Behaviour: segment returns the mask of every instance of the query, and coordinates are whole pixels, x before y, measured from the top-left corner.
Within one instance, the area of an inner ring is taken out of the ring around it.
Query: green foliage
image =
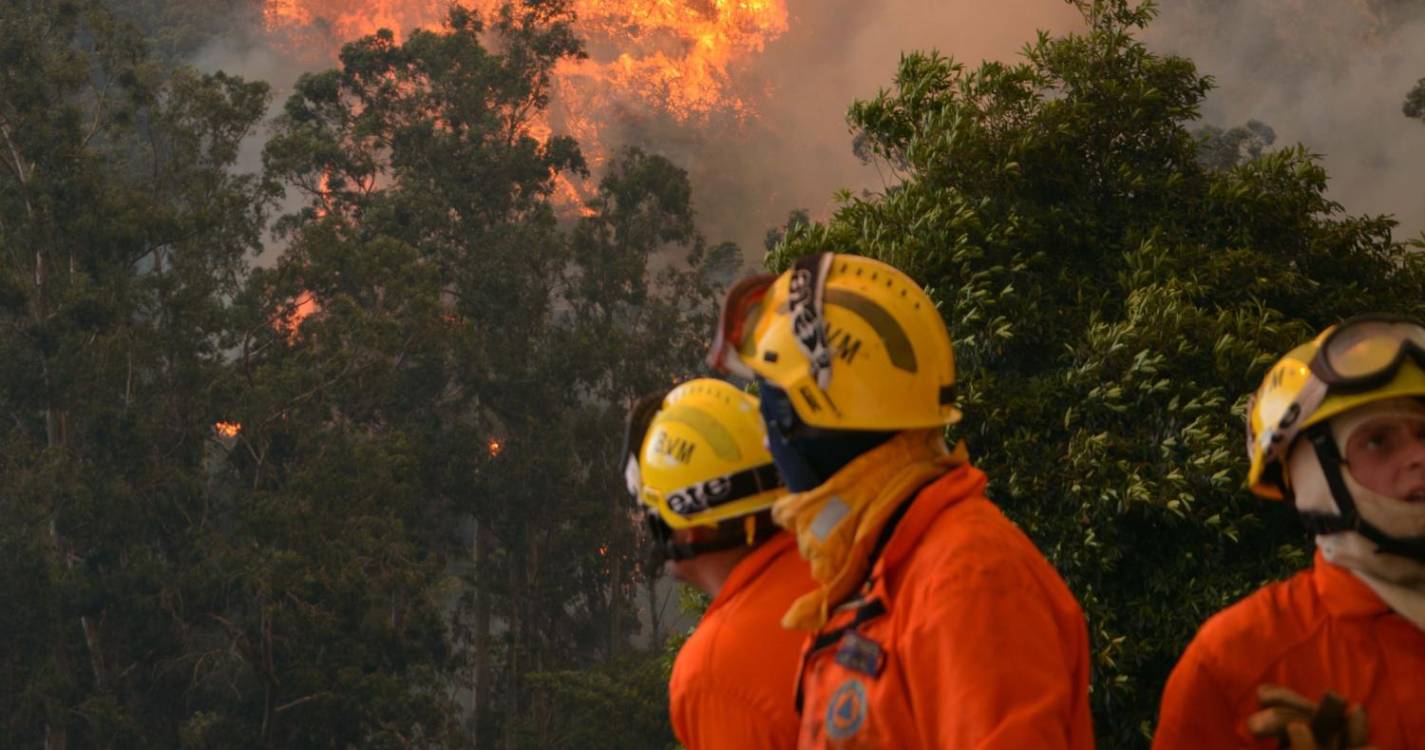
[[[796,256],[823,250],[862,252],[894,264],[926,283],[954,335],[966,420],[955,428],[991,477],[990,493],[1039,544],[1079,596],[1089,617],[1095,668],[1093,702],[1102,747],[1139,747],[1151,731],[1161,687],[1178,654],[1204,618],[1254,588],[1305,563],[1304,537],[1287,512],[1246,496],[1240,427],[1244,399],[1274,357],[1330,322],[1368,309],[1420,315],[1425,261],[1392,239],[1389,218],[1348,216],[1325,196],[1326,176],[1313,155],[1298,146],[1269,152],[1261,129],[1196,138],[1188,131],[1211,84],[1185,59],[1153,55],[1133,35],[1153,18],[1152,6],[1105,0],[1081,3],[1088,30],[1060,37],[1041,35],[1015,65],[987,62],[973,70],[933,53],[905,55],[893,87],[851,107],[850,120],[863,149],[904,178],[884,194],[865,198],[846,196],[829,223],[790,228],[768,263],[782,269]]]
[[[536,138],[553,65],[581,54],[565,3],[541,1],[510,6],[488,19],[455,7],[441,32],[416,32],[402,45],[385,32],[346,45],[341,68],[302,77],[264,153],[271,174],[304,195],[306,208],[278,222],[292,243],[273,271],[256,273],[247,296],[250,335],[241,341],[245,425],[240,474],[255,487],[290,495],[297,477],[311,475],[300,496],[315,502],[357,469],[331,447],[354,434],[371,446],[359,465],[367,471],[391,463],[387,508],[427,553],[444,556],[460,582],[449,601],[453,652],[438,683],[469,691],[477,708],[473,731],[481,743],[565,742],[548,738],[583,730],[561,706],[599,694],[641,717],[622,738],[667,732],[648,718],[662,703],[597,677],[615,675],[638,625],[633,601],[651,575],[625,511],[617,436],[633,399],[688,375],[711,323],[711,281],[724,276],[737,248],[707,246],[694,227],[688,176],[664,158],[634,150],[617,154],[585,206],[561,203],[559,186],[586,173],[577,144],[563,136]],[[308,300],[319,310],[291,333],[263,322]],[[587,691],[565,695],[566,675],[589,667]],[[467,553],[472,524],[478,530],[474,565],[453,563]]]
[[[632,653],[588,669],[530,674],[529,680],[536,693],[533,710],[519,722],[513,747],[522,750],[539,750],[543,748],[586,748],[590,750],[624,750],[628,748],[662,750],[677,746],[668,723],[667,702],[668,673],[659,655]]]
[[[628,401],[689,372],[709,323],[711,287],[736,273],[737,248],[707,245],[694,229],[687,175],[663,158],[635,151],[619,155],[585,206],[555,200],[562,179],[585,174],[577,144],[565,137],[535,138],[554,63],[581,54],[565,2],[530,0],[485,18],[455,8],[444,31],[415,33],[404,45],[381,33],[346,46],[340,69],[304,76],[275,124],[262,177],[236,173],[237,149],[265,114],[268,88],[224,75],[202,76],[148,56],[142,36],[98,1],[27,0],[0,8],[0,254],[0,475],[0,585],[15,604],[0,614],[0,732],[21,745],[128,747],[386,747],[496,745],[583,731],[563,708],[599,698],[584,709],[632,717],[609,741],[620,747],[667,745],[664,652],[634,653],[635,598],[651,577],[624,511],[615,440]],[[252,268],[279,185],[299,192],[305,205],[276,224],[286,248],[273,268]],[[123,3],[125,13],[173,4]]]
[[[267,86],[174,66],[256,5],[160,0],[16,0],[0,7],[0,474],[0,640],[0,730],[13,744],[124,747],[667,747],[666,678],[682,636],[651,620],[647,653],[632,648],[638,598],[659,595],[624,509],[616,436],[632,399],[694,374],[711,325],[713,295],[741,271],[737,247],[707,242],[696,229],[687,174],[660,156],[633,149],[615,155],[593,193],[571,202],[569,182],[587,175],[577,143],[542,128],[554,65],[583,54],[566,0],[523,0],[486,17],[455,7],[441,31],[373,35],[345,47],[339,68],[303,76],[274,124],[261,177],[235,170],[239,147],[265,117]],[[1084,601],[1094,636],[1096,708],[1104,747],[1141,746],[1166,671],[1201,619],[1265,580],[1306,564],[1289,511],[1244,497],[1238,431],[1242,398],[1272,357],[1322,325],[1365,308],[1420,314],[1423,261],[1392,240],[1389,218],[1348,216],[1325,196],[1326,174],[1304,148],[1274,150],[1267,126],[1188,132],[1210,83],[1185,60],[1154,56],[1133,38],[1152,9],[1106,0],[1082,3],[1089,30],[1030,44],[1023,64],[966,67],[936,55],[906,55],[893,88],[851,110],[859,152],[903,177],[885,195],[845,199],[824,226],[798,211],[767,237],[774,267],[808,251],[859,249],[926,279],[956,335],[967,420],[959,426],[994,479],[992,494],[1038,541]],[[273,268],[252,268],[280,184],[303,203],[275,224],[285,249]],[[218,421],[242,425],[234,436],[213,432]]]
[[[781,227],[775,227],[768,230],[764,239],[764,247],[769,252],[774,251],[778,244],[782,242],[788,232],[804,228],[810,224],[810,213],[803,209],[797,209],[790,212],[787,219]]]
[[[248,252],[256,248],[271,192],[259,179],[231,172],[239,142],[260,122],[267,99],[266,85],[179,69],[166,73],[148,61],[139,37],[96,2],[25,0],[0,7],[0,139],[0,290],[0,395],[6,426],[1,434],[0,583],[10,604],[0,623],[7,646],[0,658],[0,731],[16,744],[158,746],[178,744],[177,728],[205,707],[201,688],[190,683],[202,650],[225,656],[224,639],[208,605],[224,579],[204,564],[206,538],[219,512],[205,488],[219,399],[212,387],[223,367],[223,335]]]
[[[119,19],[134,25],[141,34],[154,59],[166,64],[180,64],[220,37],[231,43],[247,43],[247,35],[259,30],[263,0],[103,0],[103,4]]]

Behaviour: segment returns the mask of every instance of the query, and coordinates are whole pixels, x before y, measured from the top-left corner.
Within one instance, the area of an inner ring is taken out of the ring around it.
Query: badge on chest
[[[874,641],[853,630],[843,634],[835,656],[835,662],[844,668],[873,677],[879,676],[885,665],[885,654],[883,648]]]

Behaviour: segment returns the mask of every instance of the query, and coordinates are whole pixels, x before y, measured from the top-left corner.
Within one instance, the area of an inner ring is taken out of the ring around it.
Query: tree
[[[1407,95],[1402,107],[1403,114],[1409,118],[1425,120],[1425,78],[1423,77]]]
[[[8,593],[0,633],[7,646],[1,659],[0,720],[10,741],[51,747],[177,746],[181,727],[203,710],[189,683],[191,671],[217,644],[204,597],[224,579],[203,563],[214,498],[205,489],[220,399],[210,386],[224,366],[223,339],[247,253],[257,248],[270,192],[256,177],[231,172],[240,143],[262,117],[268,88],[228,76],[164,70],[150,63],[139,36],[93,0],[21,0],[0,7],[0,139],[0,397],[7,425],[0,435],[0,560],[0,583]]]
[[[1195,132],[1199,139],[1198,150],[1198,160],[1205,167],[1211,169],[1225,169],[1259,158],[1266,149],[1276,142],[1276,133],[1271,127],[1257,120],[1249,120],[1246,124],[1226,130],[1210,125],[1204,126]]]
[[[892,263],[924,282],[941,306],[955,343],[965,421],[953,429],[991,477],[990,495],[1036,540],[1082,601],[1089,619],[1095,667],[1093,702],[1103,747],[1139,747],[1150,734],[1165,675],[1201,621],[1256,586],[1306,564],[1306,537],[1283,510],[1245,494],[1241,423],[1244,400],[1273,358],[1334,320],[1369,309],[1420,315],[1425,261],[1392,238],[1389,217],[1350,217],[1324,195],[1328,179],[1314,156],[1299,146],[1203,165],[1199,141],[1188,131],[1211,84],[1187,59],[1154,55],[1133,36],[1153,18],[1153,7],[1120,0],[1083,1],[1087,31],[1056,37],[1042,33],[1016,65],[986,62],[973,70],[933,53],[905,55],[893,86],[851,108],[849,119],[865,147],[904,178],[879,196],[844,198],[829,222],[790,230],[768,259],[778,269],[800,255],[822,250],[861,252]]]
[[[263,5],[262,0],[103,0],[106,6],[116,18],[133,25],[142,36],[152,58],[158,62],[171,65],[181,64],[189,60],[206,46],[220,39],[229,43],[243,44],[252,41],[248,37],[259,30]]]
[[[306,198],[305,209],[278,222],[291,244],[274,271],[255,274],[248,298],[251,336],[241,342],[245,425],[237,471],[254,486],[313,504],[333,486],[363,496],[343,477],[389,465],[388,512],[458,582],[445,600],[452,652],[435,665],[438,684],[464,695],[476,710],[474,733],[480,745],[553,742],[568,727],[556,682],[538,678],[624,658],[637,625],[634,599],[650,575],[629,525],[618,465],[623,414],[635,397],[686,372],[698,358],[696,331],[710,328],[709,258],[726,264],[727,248],[708,248],[694,228],[688,176],[665,159],[635,150],[617,156],[586,206],[561,203],[559,185],[587,174],[577,143],[542,128],[552,66],[581,53],[565,2],[529,0],[485,17],[455,7],[439,32],[416,32],[400,45],[385,31],[345,46],[340,68],[302,77],[264,154],[270,173]],[[338,437],[367,447],[356,464],[330,447]],[[318,310],[296,325],[270,326],[300,310]],[[311,476],[293,497],[291,477]],[[660,257],[672,261],[656,275],[649,268]]]

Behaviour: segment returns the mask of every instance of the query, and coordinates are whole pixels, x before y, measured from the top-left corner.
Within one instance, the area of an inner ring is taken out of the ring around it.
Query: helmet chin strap
[[[689,560],[704,554],[743,547],[755,547],[781,530],[771,521],[770,511],[764,510],[752,516],[755,527],[750,539],[745,525],[746,517],[733,519],[719,523],[712,537],[693,542],[678,542],[671,528],[654,512],[650,512],[645,516],[652,538],[651,549],[654,564],[659,566],[665,561],[682,561]]]
[[[1353,496],[1342,473],[1343,460],[1328,423],[1322,422],[1308,428],[1304,436],[1310,441],[1330,491],[1340,513],[1336,515],[1314,511],[1300,511],[1303,523],[1314,536],[1353,531],[1375,544],[1377,553],[1396,555],[1425,563],[1425,536],[1409,537],[1397,537],[1389,535],[1360,516]]]

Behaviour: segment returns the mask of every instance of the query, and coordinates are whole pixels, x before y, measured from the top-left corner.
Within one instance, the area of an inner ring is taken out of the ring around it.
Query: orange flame
[[[553,81],[560,130],[576,137],[595,171],[607,158],[608,147],[598,125],[616,106],[634,104],[650,112],[662,113],[679,122],[701,121],[713,115],[730,116],[739,123],[756,116],[756,99],[766,91],[739,92],[733,82],[738,62],[762,52],[766,44],[789,30],[786,0],[574,0],[575,28],[587,42],[589,58],[563,61],[556,69]],[[312,63],[331,61],[340,43],[387,28],[399,39],[417,29],[438,29],[449,6],[449,0],[264,0],[264,22],[270,34],[287,39],[289,48],[298,56],[321,56]],[[563,204],[581,205],[580,190],[561,177],[555,191]],[[464,4],[491,18],[504,0],[465,0]],[[546,141],[552,129],[546,120],[529,129],[532,137]]]
[[[320,306],[312,294],[308,293],[295,301],[295,305],[289,313],[279,316],[273,325],[278,331],[286,334],[289,341],[295,340],[301,325],[306,319],[320,310]]]
[[[241,432],[241,424],[232,422],[218,421],[214,426],[215,433],[220,437],[225,438],[234,438]]]
[[[721,112],[743,117],[753,114],[752,103],[734,91],[731,75],[737,60],[761,52],[767,43],[788,30],[788,16],[785,0],[578,0],[575,4],[579,29],[589,41],[590,59],[563,62],[557,72],[561,96],[569,99],[574,89],[583,88],[594,96],[606,92],[635,98],[673,115],[681,121]],[[587,101],[566,102],[574,112],[587,112]]]
[[[499,439],[491,438],[487,444],[487,448],[490,458],[496,458],[503,452],[504,444]]]
[[[295,51],[313,51],[329,57],[336,49],[331,43],[340,43],[373,33],[382,28],[391,29],[399,41],[403,33],[437,24],[450,4],[449,0],[365,0],[357,2],[343,2],[339,0],[265,0],[263,12],[264,24],[269,31],[281,31],[290,36]]]
[[[590,58],[579,61],[564,61],[556,72],[561,96],[576,98],[570,109],[582,113],[590,95],[605,93],[630,95],[682,119],[718,112],[751,115],[751,103],[732,91],[731,72],[736,60],[762,51],[767,43],[789,30],[786,0],[575,0],[576,28],[588,42]],[[415,29],[437,29],[449,5],[448,0],[266,0],[263,13],[268,32],[290,37],[294,50],[316,50],[330,60],[340,43],[387,28],[399,39]],[[474,0],[466,3],[491,18],[502,0]]]

